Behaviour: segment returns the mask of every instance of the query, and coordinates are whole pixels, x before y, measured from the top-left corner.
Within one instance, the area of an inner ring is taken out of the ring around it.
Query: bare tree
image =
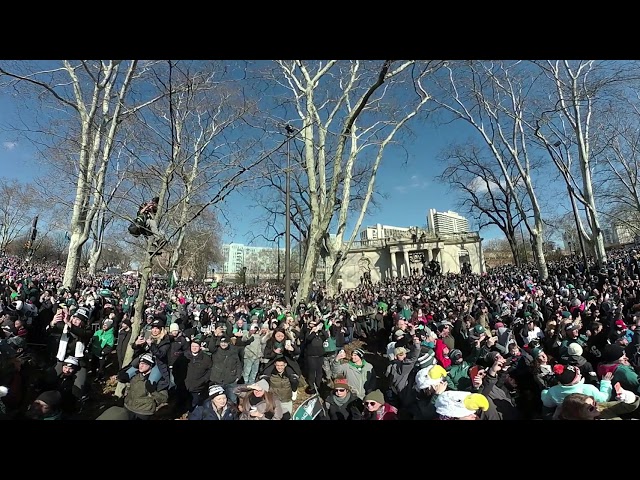
[[[21,183],[15,180],[0,179],[0,251],[6,251],[8,246],[20,236],[27,232],[31,225],[33,218],[37,213],[37,206],[39,200],[33,186]]]
[[[601,183],[594,193],[603,206],[601,213],[606,216],[611,224],[616,227],[620,226],[632,232],[636,236],[640,235],[640,132],[637,122],[640,114],[638,106],[630,103],[631,113],[625,112],[610,116],[606,124],[608,141],[597,167],[601,179]]]
[[[519,265],[525,261],[519,253],[516,229],[523,220],[516,207],[513,194],[506,185],[506,181],[503,173],[492,159],[487,159],[475,145],[453,147],[444,154],[443,160],[447,165],[442,174],[437,177],[438,181],[448,184],[451,190],[461,195],[460,208],[478,223],[478,230],[493,225],[497,226],[504,234],[512,253],[514,264]],[[517,190],[522,205],[527,205],[521,179],[516,167],[508,161],[507,166],[511,182]]]
[[[300,123],[287,121],[295,131],[290,142],[302,142],[301,163],[304,169],[304,182],[308,190],[309,218],[306,254],[296,301],[307,298],[315,274],[321,251],[325,249],[329,266],[327,283],[330,290],[335,290],[340,269],[355,239],[372,197],[376,175],[386,149],[409,120],[416,116],[430,97],[421,83],[440,62],[394,61],[341,61],[335,60],[312,62],[299,60],[287,61],[276,61],[280,75],[273,80],[285,88],[289,97],[280,103],[286,106],[291,104]],[[370,162],[368,174],[361,179],[367,186],[353,232],[343,241],[354,190],[353,176],[361,162]],[[333,228],[336,233],[332,241],[329,233]]]
[[[220,137],[214,142],[209,141],[205,145],[193,143],[197,148],[190,150],[184,129],[188,126],[178,117],[189,114],[189,109],[182,110],[183,93],[191,89],[195,78],[202,72],[198,69],[191,71],[188,63],[168,61],[164,64],[151,68],[156,81],[150,85],[164,101],[158,102],[145,112],[139,111],[139,122],[136,131],[138,145],[131,144],[132,154],[138,155],[133,180],[142,197],[139,201],[155,196],[159,198],[159,207],[155,217],[156,223],[163,229],[169,227],[175,211],[185,204],[184,173],[192,174],[188,166],[195,153],[199,156],[198,165],[205,158],[212,162],[210,171],[205,175],[207,182],[200,193],[208,197],[208,201],[199,203],[197,208],[188,210],[187,219],[180,213],[180,223],[167,230],[165,236],[171,240],[208,209],[222,201],[236,188],[242,184],[242,176],[265,159],[265,155],[254,158],[249,157],[251,139],[244,142],[235,137],[231,141]],[[132,336],[136,336],[140,330],[147,287],[158,248],[153,246],[153,236],[145,240],[147,253],[142,263],[138,297],[135,306],[135,315],[132,321]],[[219,81],[211,85],[211,89],[222,93],[218,105],[224,108],[221,102],[226,101],[231,109],[241,105],[251,110],[249,100],[244,97],[242,89],[233,79],[226,76],[229,70],[223,69]],[[129,363],[133,357],[133,349],[128,346],[123,363]],[[196,130],[196,135],[203,135],[206,139],[211,129]],[[217,148],[223,150],[226,154],[215,156],[210,153]],[[122,395],[124,384],[119,384],[115,395]],[[202,112],[213,107],[209,102]],[[196,122],[203,120],[204,116],[196,116]],[[213,115],[208,121],[217,121]]]
[[[583,60],[549,60],[535,62],[553,86],[551,102],[553,111],[558,116],[543,125],[557,126],[557,123],[566,122],[570,135],[558,128],[551,132],[557,135],[558,141],[565,149],[568,157],[575,150],[582,187],[579,193],[574,189],[572,198],[576,199],[584,205],[589,226],[591,231],[590,242],[596,254],[597,263],[601,266],[606,262],[606,252],[604,246],[604,239],[596,206],[593,184],[593,168],[594,148],[602,148],[594,138],[594,118],[597,123],[597,115],[608,108],[609,102],[617,102],[616,93],[628,86],[630,80],[636,81],[638,74],[637,62],[622,62]],[[539,130],[539,137],[552,144],[557,142],[541,135]],[[581,229],[581,233],[584,238],[585,232]],[[572,189],[571,182],[566,182]]]
[[[457,119],[464,120],[476,130],[493,155],[504,176],[506,187],[511,194],[519,215],[523,219],[532,242],[534,255],[542,279],[548,278],[548,271],[544,254],[543,239],[544,224],[541,205],[537,195],[532,176],[533,162],[528,150],[531,143],[528,126],[527,96],[536,80],[529,72],[520,70],[520,61],[463,61],[450,63],[447,68],[447,77],[437,81],[443,92],[434,96],[437,104]],[[531,205],[532,221],[527,218],[525,206],[520,200],[510,174],[510,164],[516,168]]]
[[[132,107],[128,106],[132,87],[139,69],[138,60],[126,61],[121,60],[81,61],[63,60],[61,66],[55,62],[45,65],[26,62],[0,64],[0,74],[5,82],[4,86],[11,88],[28,88],[31,93],[51,100],[57,108],[75,122],[62,121],[62,113],[56,119],[54,132],[52,125],[48,125],[44,135],[38,135],[34,129],[31,133],[41,142],[65,140],[73,142],[75,149],[71,154],[77,169],[77,180],[75,184],[75,195],[69,229],[70,235],[69,250],[63,282],[66,287],[75,287],[83,247],[89,238],[93,221],[101,206],[107,169],[120,124],[136,111],[154,102],[156,98],[142,100]]]

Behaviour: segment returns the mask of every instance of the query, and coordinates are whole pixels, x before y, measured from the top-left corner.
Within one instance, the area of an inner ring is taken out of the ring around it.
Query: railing
[[[480,237],[478,232],[466,232],[464,233],[437,234],[418,235],[414,242],[414,237],[409,236],[384,239],[360,240],[354,241],[351,248],[352,250],[362,248],[382,248],[393,245],[420,243],[430,243],[444,241],[453,241],[457,242],[472,241],[478,241]]]

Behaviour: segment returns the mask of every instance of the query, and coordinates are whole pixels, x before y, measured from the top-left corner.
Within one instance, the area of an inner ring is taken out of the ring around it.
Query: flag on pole
[[[303,402],[296,410],[292,416],[290,420],[314,420],[323,411],[320,398],[318,394],[315,394]]]
[[[171,274],[169,282],[169,287],[170,289],[174,288],[178,280],[178,277],[175,270]]]

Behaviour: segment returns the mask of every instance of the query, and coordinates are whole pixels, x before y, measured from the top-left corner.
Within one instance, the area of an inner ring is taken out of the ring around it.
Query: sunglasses
[[[363,403],[367,406],[374,406],[378,403],[377,402],[369,401]]]
[[[344,392],[347,390],[344,388],[335,388],[334,390],[337,392]]]

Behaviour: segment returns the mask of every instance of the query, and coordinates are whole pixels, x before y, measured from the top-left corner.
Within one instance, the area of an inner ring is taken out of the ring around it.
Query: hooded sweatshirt
[[[577,384],[571,385],[556,385],[548,389],[542,391],[541,396],[542,402],[545,407],[554,408],[561,404],[568,395],[574,393],[580,393],[591,396],[598,402],[606,402],[610,400],[612,389],[612,385],[611,381],[605,379],[601,380],[599,389],[593,385],[586,384],[582,378]]]
[[[435,345],[435,355],[438,362],[444,369],[448,369],[451,365],[451,361],[448,356],[445,356],[444,351],[445,348],[448,348],[442,339],[437,339]]]

